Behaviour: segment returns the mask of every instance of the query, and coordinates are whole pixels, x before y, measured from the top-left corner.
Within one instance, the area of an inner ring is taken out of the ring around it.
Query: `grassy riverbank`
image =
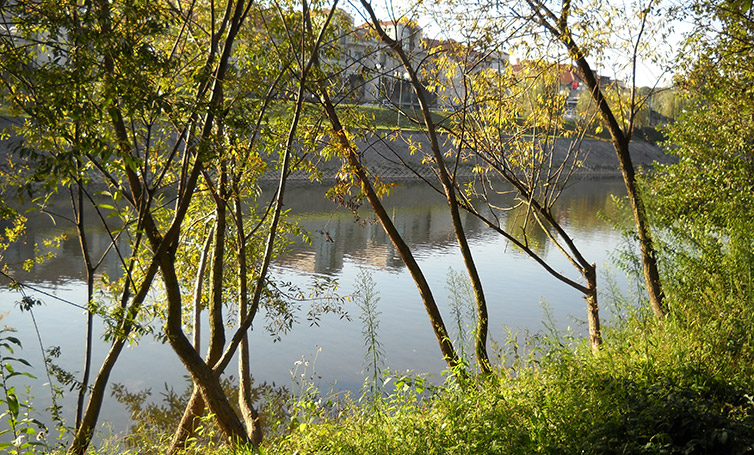
[[[634,317],[621,328],[608,331],[608,347],[595,359],[582,342],[563,338],[544,337],[534,340],[510,370],[498,370],[497,374],[466,388],[455,386],[439,389],[431,398],[419,399],[411,388],[370,405],[349,403],[335,415],[324,412],[313,419],[313,425],[302,425],[268,445],[266,453],[387,454],[424,454],[641,453],[748,453],[754,442],[754,406],[752,402],[752,353],[749,333],[739,329],[748,324],[734,316],[711,331],[700,329],[716,323],[701,318],[691,321],[666,321],[662,326],[642,322],[643,317]]]
[[[287,408],[285,414],[265,423],[277,433],[261,447],[262,454],[446,454],[659,453],[750,453],[754,448],[754,357],[752,301],[745,292],[723,286],[709,291],[707,302],[675,301],[676,314],[659,325],[649,314],[642,311],[624,311],[615,326],[605,329],[606,346],[599,356],[593,356],[584,341],[566,334],[541,334],[504,346],[505,365],[488,378],[477,377],[463,388],[451,380],[443,387],[432,388],[419,378],[393,377],[382,394],[357,397],[327,397],[311,389]],[[131,436],[132,453],[163,453],[165,440],[150,432]],[[254,452],[224,448],[212,453],[221,454]],[[206,447],[189,453],[208,453]]]

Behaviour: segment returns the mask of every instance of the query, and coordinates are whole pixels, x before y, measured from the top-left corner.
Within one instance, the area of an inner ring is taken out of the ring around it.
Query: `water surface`
[[[318,277],[337,279],[341,296],[351,295],[359,271],[366,270],[377,284],[380,316],[379,336],[387,368],[429,373],[439,382],[445,365],[414,283],[381,228],[364,209],[358,222],[352,213],[336,207],[324,197],[325,186],[310,185],[290,188],[286,205],[311,235],[312,244],[295,244],[288,255],[276,261],[272,270],[276,279],[307,287]],[[547,274],[542,268],[474,218],[465,215],[464,224],[489,303],[491,344],[505,342],[508,331],[535,332],[543,329],[542,301],[551,309],[553,320],[560,329],[584,330],[585,304],[580,294]],[[26,291],[45,303],[34,311],[44,347],[61,346],[60,365],[77,373],[81,368],[85,317],[81,309],[64,301],[83,306],[85,297],[84,276],[74,229],[61,223],[53,225],[48,217],[32,218],[27,243],[8,252],[6,258],[17,278],[42,292]],[[315,366],[320,390],[358,390],[363,382],[365,348],[355,303],[345,305],[350,319],[327,314],[313,327],[306,319],[307,304],[303,303],[294,329],[278,341],[264,330],[264,320],[258,320],[251,335],[252,371],[256,381],[291,386],[291,372],[302,356],[311,361],[306,374],[311,374]],[[447,285],[448,270],[463,272],[463,264],[454,239],[445,201],[420,184],[403,184],[387,200],[388,212],[411,248],[428,279],[448,325],[452,326]],[[620,235],[598,215],[610,212],[611,196],[625,193],[620,180],[587,180],[576,183],[561,197],[556,214],[588,260],[597,264],[600,279],[609,266],[610,254],[620,242]],[[112,382],[124,384],[131,391],[150,388],[157,399],[165,384],[180,391],[186,386],[185,371],[168,346],[148,336],[124,352],[113,372]],[[21,299],[19,293],[2,286],[0,290],[0,309],[9,313],[2,322],[18,329],[25,346],[22,356],[34,364],[39,381],[32,385],[38,410],[49,404],[49,393],[41,384],[47,382],[41,367],[42,358],[30,314],[20,312],[13,303]],[[63,232],[69,235],[56,258],[28,273],[20,271],[20,263],[30,252],[34,241]],[[578,272],[541,236],[537,251],[557,269],[578,280]],[[128,426],[125,408],[109,397],[102,413],[119,432]],[[98,342],[93,364],[98,369],[108,345]],[[94,232],[94,246],[108,243],[104,230]],[[117,260],[106,260],[105,272],[118,274]],[[72,412],[76,394],[68,392],[63,404]],[[96,336],[102,337],[101,323]]]

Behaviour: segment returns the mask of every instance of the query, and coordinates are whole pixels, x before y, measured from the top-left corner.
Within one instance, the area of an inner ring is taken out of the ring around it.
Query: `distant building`
[[[569,67],[561,71],[559,77],[559,92],[565,94],[566,98],[565,113],[566,117],[575,117],[577,114],[577,107],[579,98],[586,87],[586,84],[583,79],[580,72],[574,67]]]
[[[417,109],[419,105],[417,97],[408,79],[407,73],[395,54],[383,44],[369,23],[354,27],[351,18],[341,21],[342,26],[350,26],[351,30],[340,30],[341,38],[337,44],[342,48],[341,56],[330,62],[333,75],[339,74],[342,99],[357,103],[399,107],[403,109]],[[464,73],[491,70],[501,71],[508,63],[508,54],[500,51],[484,52],[469,50],[467,46],[452,40],[443,41],[425,38],[421,27],[411,20],[385,21],[379,23],[391,38],[399,42],[417,69],[425,87],[431,107],[452,107],[465,97],[463,78]],[[440,58],[454,63],[452,72],[445,63],[442,70],[438,69]]]

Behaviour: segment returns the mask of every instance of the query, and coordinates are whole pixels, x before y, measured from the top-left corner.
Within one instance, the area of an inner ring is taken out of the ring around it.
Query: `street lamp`
[[[403,107],[403,91],[404,81],[407,81],[409,78],[409,74],[406,72],[401,73],[399,72],[395,72],[394,75],[398,81],[399,95],[399,99],[397,115],[398,115],[397,124],[398,128],[400,128],[401,114],[401,110]]]

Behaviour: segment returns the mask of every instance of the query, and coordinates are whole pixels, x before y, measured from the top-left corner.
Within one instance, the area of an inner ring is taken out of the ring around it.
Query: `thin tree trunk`
[[[569,51],[577,57],[576,61],[583,74],[586,82],[606,121],[619,162],[621,171],[632,212],[639,242],[644,276],[651,307],[658,320],[662,320],[667,312],[664,303],[664,294],[662,289],[656,257],[646,212],[636,181],[635,171],[629,151],[630,137],[626,136],[618,124],[596,80],[588,63],[578,47],[570,41]]]
[[[177,246],[179,228],[186,213],[192,195],[192,191],[186,191],[178,203],[173,223],[163,237],[159,234],[150,213],[143,215],[144,231],[151,242],[154,253],[154,258],[158,261],[164,285],[167,303],[167,322],[165,328],[167,338],[172,347],[198,387],[207,407],[214,415],[219,428],[230,442],[239,443],[249,442],[242,424],[231,406],[220,384],[219,377],[207,363],[202,359],[184,333],[182,326],[182,297],[175,267],[176,262],[175,253]],[[202,165],[196,163],[186,179],[186,189],[195,188]],[[133,184],[138,181],[132,171],[125,169],[129,179]],[[131,184],[131,188],[138,188],[138,185]],[[139,200],[139,195],[135,194],[136,200]]]
[[[75,428],[79,428],[83,416],[85,400],[91,372],[91,364],[93,344],[92,342],[93,322],[93,314],[90,308],[92,302],[94,290],[94,269],[88,247],[88,240],[84,224],[85,222],[83,203],[83,189],[81,185],[77,185],[77,202],[72,201],[73,208],[76,215],[75,223],[86,271],[87,301],[85,336],[84,367],[77,402],[75,424]]]
[[[635,171],[629,151],[630,131],[624,132],[620,126],[583,52],[574,39],[567,22],[570,11],[570,1],[564,0],[563,9],[559,18],[544,5],[541,0],[526,0],[534,11],[542,25],[558,40],[564,45],[580,69],[585,82],[610,132],[613,145],[617,155],[637,231],[643,267],[643,273],[651,307],[657,319],[662,320],[667,313],[657,262],[656,254],[649,227],[646,211],[636,183]]]
[[[296,104],[286,141],[272,217],[263,257],[252,298],[249,304],[249,310],[219,361],[214,367],[216,371],[222,371],[226,368],[249,328],[258,310],[268,271],[273,257],[275,240],[283,209],[283,202],[293,151],[295,135],[301,117],[309,74],[323,40],[325,29],[328,25],[337,4],[336,0],[311,49],[311,54],[308,59],[304,59],[306,34],[302,35],[302,54],[299,62],[302,66],[299,75],[298,89],[296,97]],[[306,2],[302,2],[304,9],[303,18],[307,19],[308,9]],[[306,30],[311,32],[311,24],[307,24]]]
[[[219,180],[214,198],[215,202],[215,224],[210,281],[208,314],[209,318],[210,337],[208,351],[206,357],[206,363],[211,366],[215,364],[217,360],[221,356],[225,346],[225,328],[223,318],[223,279],[225,256],[226,228],[227,222],[226,218],[227,172],[227,167],[224,159],[218,170],[219,174]]]
[[[177,453],[185,448],[186,442],[195,432],[198,428],[200,423],[200,418],[204,413],[205,407],[205,403],[198,387],[194,385],[191,395],[182,415],[181,419],[174,432],[170,444],[165,452],[167,455],[171,455]]]
[[[193,301],[194,308],[193,321],[193,332],[192,343],[196,351],[201,353],[201,316],[202,310],[201,301],[203,294],[203,290],[204,276],[210,249],[214,235],[214,225],[211,226],[204,244],[197,271],[193,293],[194,298]]]
[[[84,455],[87,450],[96,425],[98,420],[110,375],[133,327],[133,323],[148,292],[152,281],[158,270],[158,263],[154,259],[149,267],[142,283],[130,306],[125,313],[120,328],[120,333],[111,346],[96,377],[90,393],[87,406],[80,423],[76,428],[68,453],[78,455]],[[124,303],[128,298],[127,290],[123,297]]]
[[[239,404],[249,437],[252,443],[256,447],[262,443],[264,435],[259,414],[253,404],[251,393],[250,357],[249,352],[248,336],[245,336],[241,342],[239,356]]]
[[[131,192],[125,194],[130,203],[136,208],[140,215],[138,228],[143,228],[154,248],[153,258],[150,268],[149,284],[159,264],[167,294],[168,316],[166,330],[168,340],[196,383],[208,407],[215,415],[220,430],[231,440],[241,442],[248,441],[243,428],[224,394],[218,378],[194,349],[182,330],[181,297],[179,284],[175,272],[175,250],[181,225],[189,206],[203,164],[198,160],[189,168],[191,152],[187,149],[185,165],[178,188],[178,200],[172,223],[164,234],[159,232],[148,210],[151,202],[151,195],[145,192],[146,187],[135,171],[128,166],[124,169]],[[221,35],[227,33],[223,49],[212,77],[200,84],[197,93],[197,100],[203,99],[209,88],[211,95],[210,105],[215,108],[220,105],[222,93],[222,82],[227,71],[233,42],[250,5],[240,0],[235,6],[229,3],[219,31],[212,39],[213,43],[207,63],[209,69],[216,60],[218,43]],[[121,352],[125,336],[115,342],[95,383],[81,427],[76,431],[70,452],[83,454],[86,450],[97,419],[108,377],[117,356]],[[131,156],[130,140],[117,99],[108,109],[120,153],[124,156]],[[111,29],[110,6],[107,1],[101,0],[97,3],[103,34],[107,34]],[[130,322],[136,315],[148,288],[146,288],[143,296],[134,299],[124,323],[127,327],[126,334],[130,331]],[[113,56],[106,53],[103,57],[103,65],[108,76],[105,82],[110,83],[110,76],[116,72]],[[209,138],[214,120],[215,109],[209,109],[202,133],[203,138]]]
[[[593,264],[583,271],[587,282],[587,292],[584,297],[587,303],[587,314],[589,337],[590,346],[594,355],[598,355],[602,344],[598,302],[597,285],[596,270],[596,266]]]
[[[239,406],[249,435],[253,445],[258,446],[263,441],[263,433],[259,415],[252,402],[251,391],[250,357],[248,335],[245,335],[241,341],[240,346],[238,369],[239,377]],[[234,207],[237,236],[238,260],[238,284],[239,326],[246,317],[249,310],[248,293],[248,268],[243,209],[238,181],[237,178],[234,182]]]
[[[492,370],[487,351],[486,343],[488,331],[488,312],[486,300],[481,281],[466,236],[460,215],[459,207],[455,192],[455,185],[448,172],[440,147],[435,125],[432,119],[424,88],[419,79],[416,71],[402,47],[401,43],[393,39],[385,32],[370,5],[366,0],[361,0],[362,6],[366,9],[379,36],[398,56],[408,75],[419,102],[437,169],[440,181],[443,187],[451,216],[452,225],[474,293],[477,310],[477,326],[475,336],[475,350],[477,362],[482,372],[488,375]]]
[[[190,397],[181,419],[177,427],[172,440],[166,451],[168,455],[173,454],[185,446],[185,441],[193,435],[198,426],[197,417],[203,414],[205,406],[198,388],[194,386]],[[203,293],[203,289],[204,275],[211,245],[214,238],[214,224],[209,231],[202,252],[196,274],[194,290],[194,315],[193,320],[194,326],[192,344],[197,353],[201,353],[201,301]]]
[[[413,256],[410,249],[394,225],[389,215],[385,210],[369,179],[343,129],[336,111],[325,88],[320,86],[320,95],[322,103],[335,135],[348,163],[353,169],[362,186],[367,198],[383,228],[398,252],[402,260],[408,269],[419,291],[441,351],[450,369],[460,375],[461,379],[465,376],[465,372],[458,370],[461,363],[450,340],[449,335],[424,274]]]
[[[112,345],[94,381],[86,409],[80,422],[77,426],[70,446],[68,450],[68,454],[83,455],[86,453],[98,419],[104,396],[108,383],[110,374],[125,344],[126,338],[119,338]]]
[[[264,255],[251,305],[248,311],[243,312],[239,311],[240,322],[238,336],[240,336],[239,344],[247,338],[244,326],[250,324],[258,308],[268,269],[272,259],[277,231],[283,208],[283,202],[293,146],[293,142],[303,106],[304,86],[311,63],[311,60],[302,70],[296,107],[286,143],[274,210]],[[257,413],[249,403],[241,397],[242,410],[246,408],[244,415],[248,428],[244,433],[244,438],[255,446],[261,441],[262,433]],[[229,356],[223,355],[221,351],[220,359],[211,364],[215,374],[219,376],[228,364]],[[246,381],[242,374],[241,381],[247,387],[242,391],[248,391],[250,378]],[[248,361],[244,366],[248,376]],[[173,443],[181,436],[177,432]],[[242,237],[243,229],[237,234]],[[175,449],[174,444],[171,444],[171,451]],[[233,342],[232,342],[228,350],[232,350]],[[206,401],[208,397],[202,392]],[[239,357],[239,362],[243,361]]]

